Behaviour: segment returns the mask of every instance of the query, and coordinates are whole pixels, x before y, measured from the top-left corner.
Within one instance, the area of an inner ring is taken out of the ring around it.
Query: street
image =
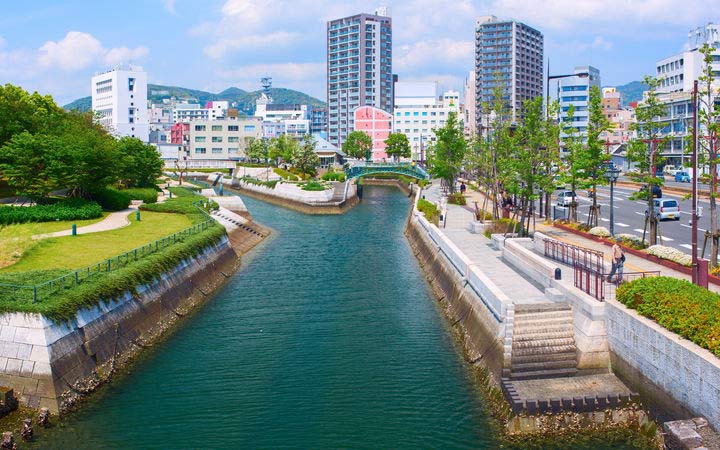
[[[614,210],[615,234],[626,233],[642,237],[647,201],[633,200],[629,198],[636,190],[631,188],[615,187],[614,192]],[[678,195],[663,193],[663,197],[677,200],[680,206],[680,220],[665,220],[660,222],[659,228],[665,246],[673,247],[687,253],[691,252],[691,200]],[[609,218],[610,202],[609,187],[603,186],[598,188],[598,204],[601,205],[600,212],[600,225],[609,229]],[[702,254],[702,247],[705,231],[710,228],[709,205],[709,200],[700,200],[698,206],[703,208],[703,216],[698,219],[698,241],[699,255]],[[578,191],[578,220],[582,222],[586,221],[592,204],[592,198],[588,197],[586,190]],[[709,255],[710,247],[710,242],[708,242],[705,255]],[[552,205],[556,203],[557,190],[554,195]]]

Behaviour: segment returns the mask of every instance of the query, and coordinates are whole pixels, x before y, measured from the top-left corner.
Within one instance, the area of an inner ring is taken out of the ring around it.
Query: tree
[[[281,158],[286,162],[290,163],[298,147],[298,142],[286,134],[281,134],[281,135],[271,139],[269,147],[269,157],[276,161]]]
[[[44,135],[33,135],[25,131],[13,136],[10,141],[5,144],[0,151],[0,168],[8,182],[9,186],[15,190],[16,194],[25,196],[37,202],[42,202],[56,186],[55,180],[50,177],[49,169],[50,163],[49,158],[57,146],[57,140],[50,136]]]
[[[156,180],[162,173],[164,163],[155,147],[144,143],[137,138],[129,137],[122,137],[117,144],[121,160],[119,177],[121,183],[128,187],[150,187],[154,185]]]
[[[390,133],[387,139],[384,141],[387,146],[385,150],[388,155],[392,157],[397,161],[402,157],[407,158],[411,157],[411,148],[407,136],[403,133]]]
[[[587,132],[587,142],[578,154],[578,165],[584,172],[584,176],[595,193],[598,185],[606,184],[604,175],[606,166],[611,156],[603,149],[603,142],[600,138],[601,133],[610,129],[610,125],[602,110],[602,95],[598,86],[592,86],[590,90],[588,110],[589,112]],[[597,202],[597,196],[593,195],[592,212],[589,217],[592,221],[592,227],[598,226],[599,212]]]
[[[313,175],[319,162],[320,162],[319,157],[315,151],[315,142],[310,134],[304,136],[303,141],[293,156],[292,163],[295,168],[306,174]]]
[[[245,152],[250,159],[255,160],[267,162],[269,157],[270,151],[268,143],[265,139],[260,138],[258,139],[252,139],[249,144]]]
[[[710,201],[710,227],[709,234],[711,238],[710,268],[716,267],[719,253],[720,230],[718,230],[717,205],[717,195],[718,180],[717,176],[718,166],[718,139],[720,132],[720,111],[717,107],[713,90],[715,79],[713,68],[713,60],[716,49],[705,43],[700,50],[703,55],[703,71],[698,80],[699,84],[698,94],[700,98],[705,98],[705,107],[698,110],[699,131],[703,129],[703,133],[698,133],[698,162],[700,167],[708,166],[708,173],[700,177],[696,174],[691,174],[709,185]]]
[[[371,155],[373,144],[371,137],[366,133],[362,131],[352,131],[347,137],[342,145],[342,149],[345,154],[353,158],[362,159],[362,158],[371,159]]]
[[[567,119],[563,125],[564,136],[563,141],[566,155],[565,159],[566,165],[566,170],[560,178],[563,182],[569,183],[572,192],[576,192],[579,184],[584,176],[584,170],[580,164],[580,153],[582,150],[582,139],[578,131],[573,125],[573,120],[575,112],[575,105],[570,105],[567,112]],[[577,222],[577,201],[575,197],[572,197],[569,212],[569,220],[572,222]]]
[[[455,181],[462,168],[462,164],[467,148],[462,122],[457,120],[457,113],[451,112],[444,127],[433,130],[436,137],[436,142],[429,160],[430,171],[433,176],[440,178],[445,182],[449,189],[450,193],[454,193],[454,189]]]
[[[649,87],[642,102],[636,109],[636,122],[632,126],[638,136],[629,143],[627,155],[629,160],[636,163],[641,172],[632,176],[633,181],[644,183],[649,188],[636,196],[642,198],[648,202],[648,215],[646,219],[649,226],[649,232],[648,241],[649,245],[657,245],[657,228],[658,222],[654,212],[653,193],[656,186],[662,186],[665,178],[656,176],[656,165],[662,163],[664,159],[658,154],[658,148],[664,144],[665,140],[658,137],[664,125],[657,119],[665,114],[666,108],[659,100],[656,90],[659,85],[659,80],[651,76],[645,76],[644,83]]]
[[[56,105],[51,96],[42,96],[36,92],[31,94],[19,87],[9,84],[0,87],[0,131],[0,148],[15,135],[26,131],[33,135],[40,132],[49,133],[49,131],[65,113]]]

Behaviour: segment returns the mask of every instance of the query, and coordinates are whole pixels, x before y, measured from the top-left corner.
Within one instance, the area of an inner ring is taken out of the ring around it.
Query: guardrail
[[[603,252],[597,251],[571,244],[548,238],[544,238],[544,256],[549,258],[572,266],[579,265],[598,272],[602,273],[604,270],[603,262],[604,256]]]
[[[93,265],[70,271],[64,275],[39,284],[28,285],[5,283],[0,283],[0,288],[15,301],[23,301],[32,299],[33,304],[43,300],[63,289],[70,289],[91,278],[126,267],[130,263],[154,254],[163,249],[182,241],[189,236],[203,232],[218,222],[211,218],[192,226],[139,247],[117,255]],[[197,206],[207,217],[211,217],[204,209]]]
[[[604,301],[608,299],[615,299],[616,288],[621,284],[637,279],[660,275],[660,271],[630,272],[623,272],[622,277],[618,279],[618,274],[614,275],[614,280],[608,281],[605,273],[577,264],[573,266],[574,272],[574,286],[591,296],[600,301]]]

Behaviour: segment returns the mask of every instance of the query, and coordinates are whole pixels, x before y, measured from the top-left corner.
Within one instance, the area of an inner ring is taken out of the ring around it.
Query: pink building
[[[364,132],[370,136],[373,142],[372,161],[383,161],[388,157],[385,151],[386,145],[384,142],[392,131],[392,115],[385,111],[375,107],[369,106],[362,106],[355,109],[353,113],[354,117],[354,130]]]

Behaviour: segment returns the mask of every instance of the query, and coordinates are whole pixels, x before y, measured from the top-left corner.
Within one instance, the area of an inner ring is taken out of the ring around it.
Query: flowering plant
[[[597,227],[592,228],[587,232],[590,234],[594,236],[603,237],[607,237],[611,236],[607,228],[601,226],[597,226]]]
[[[659,258],[669,260],[688,267],[692,266],[692,259],[691,255],[686,254],[676,249],[669,247],[658,245],[654,245],[649,247],[647,251],[648,254],[656,256]]]

